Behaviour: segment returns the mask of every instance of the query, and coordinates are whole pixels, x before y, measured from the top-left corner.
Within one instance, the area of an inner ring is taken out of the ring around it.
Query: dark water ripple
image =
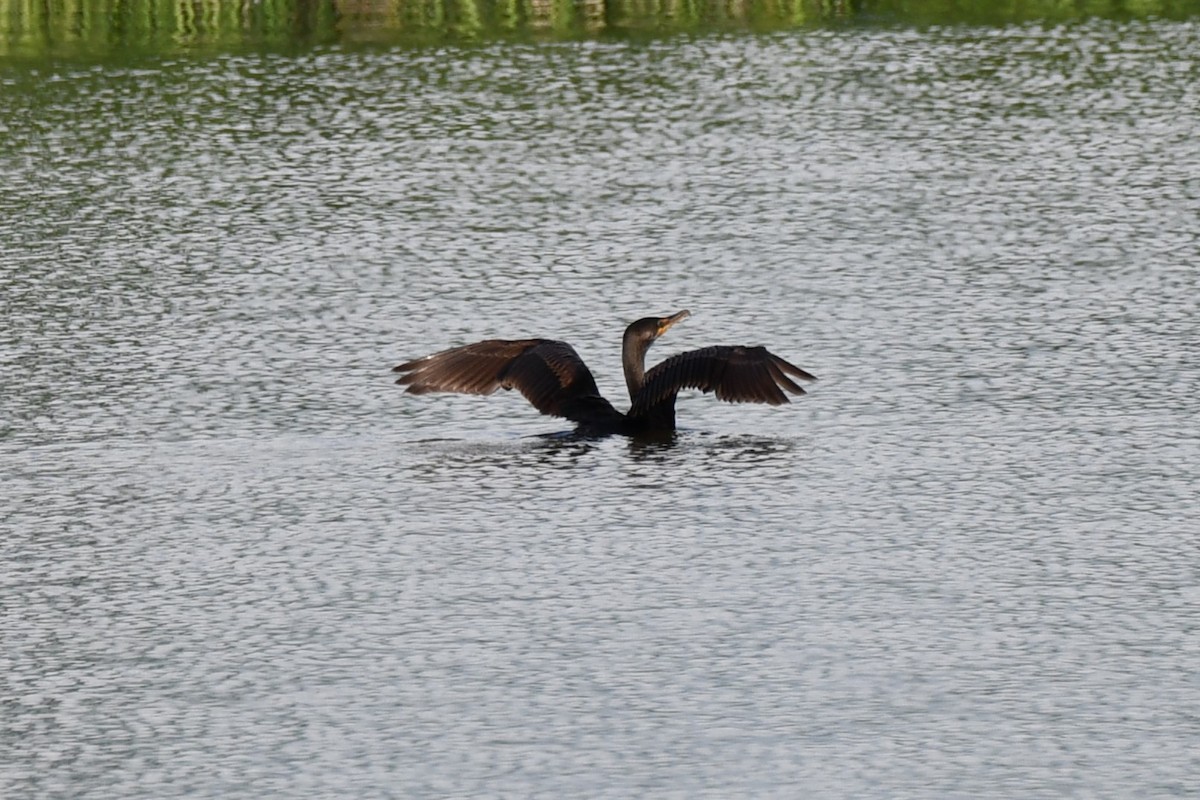
[[[138,69],[55,67],[3,74],[0,266],[0,443],[4,564],[0,574],[0,794],[25,797],[448,796],[876,797],[1191,796],[1197,790],[1197,431],[1200,174],[1198,28],[1190,22],[1090,23],[1060,27],[810,32],[787,36],[218,58]],[[666,445],[540,439],[562,424],[533,415],[519,398],[403,397],[386,370],[400,358],[482,337],[548,334],[572,339],[611,398],[621,397],[617,331],[634,316],[689,307],[695,315],[655,350],[656,356],[717,341],[764,343],[822,376],[810,397],[787,409],[728,407],[699,396],[680,401],[681,435]]]

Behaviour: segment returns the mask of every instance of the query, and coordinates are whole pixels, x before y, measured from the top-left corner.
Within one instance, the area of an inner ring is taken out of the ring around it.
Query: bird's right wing
[[[409,393],[449,392],[488,395],[500,388],[518,390],[543,414],[567,418],[580,423],[595,422],[621,416],[599,393],[593,375],[573,348],[565,342],[545,339],[488,340],[443,351],[399,365],[392,370],[403,374],[395,383],[406,386]]]

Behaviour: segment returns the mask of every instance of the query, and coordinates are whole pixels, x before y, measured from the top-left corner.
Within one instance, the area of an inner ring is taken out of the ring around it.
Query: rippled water
[[[1194,22],[1090,23],[1075,26],[854,31],[660,41],[214,58],[133,68],[49,66],[0,72],[0,214],[2,539],[0,579],[0,793],[6,797],[653,796],[874,797],[1193,796],[1200,790],[1198,503],[1200,276],[1200,29]],[[400,359],[488,336],[550,335],[573,341],[611,399],[622,398],[618,333],[631,318],[689,307],[695,315],[652,350],[652,358],[711,343],[764,344],[823,378],[788,408],[732,407],[701,395],[680,401],[681,434],[670,444],[550,441],[535,435],[564,429],[514,396],[412,398],[390,383]]]

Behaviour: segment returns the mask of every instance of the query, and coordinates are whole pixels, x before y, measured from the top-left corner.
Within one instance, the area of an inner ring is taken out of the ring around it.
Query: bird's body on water
[[[623,336],[622,359],[631,405],[627,413],[619,411],[599,393],[594,377],[573,348],[565,342],[546,339],[488,340],[446,350],[401,364],[392,370],[402,374],[396,383],[407,386],[408,393],[450,392],[487,395],[500,388],[518,390],[542,413],[575,421],[577,434],[588,436],[619,434],[633,436],[670,432],[675,429],[675,402],[680,389],[695,388],[729,402],[751,402],[778,405],[790,402],[784,391],[800,396],[806,393],[792,378],[813,382],[815,376],[760,347],[712,346],[672,356],[647,371],[644,364],[647,350],[669,328],[691,314],[685,310],[671,316],[642,318],[628,326]]]

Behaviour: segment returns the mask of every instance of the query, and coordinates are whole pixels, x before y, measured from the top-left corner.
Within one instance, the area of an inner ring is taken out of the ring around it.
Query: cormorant
[[[486,395],[500,388],[518,390],[543,414],[565,418],[577,423],[576,434],[588,436],[619,434],[634,436],[674,431],[677,392],[687,387],[715,393],[718,400],[778,405],[790,402],[784,390],[800,396],[806,392],[789,377],[812,382],[816,377],[761,347],[713,346],[674,355],[646,372],[645,355],[655,340],[691,312],[684,310],[670,316],[641,318],[627,327],[623,337],[622,360],[631,403],[630,411],[622,413],[600,394],[591,372],[569,343],[548,339],[488,340],[443,351],[396,366],[393,371],[403,374],[395,383],[406,386],[409,393],[451,392]]]

